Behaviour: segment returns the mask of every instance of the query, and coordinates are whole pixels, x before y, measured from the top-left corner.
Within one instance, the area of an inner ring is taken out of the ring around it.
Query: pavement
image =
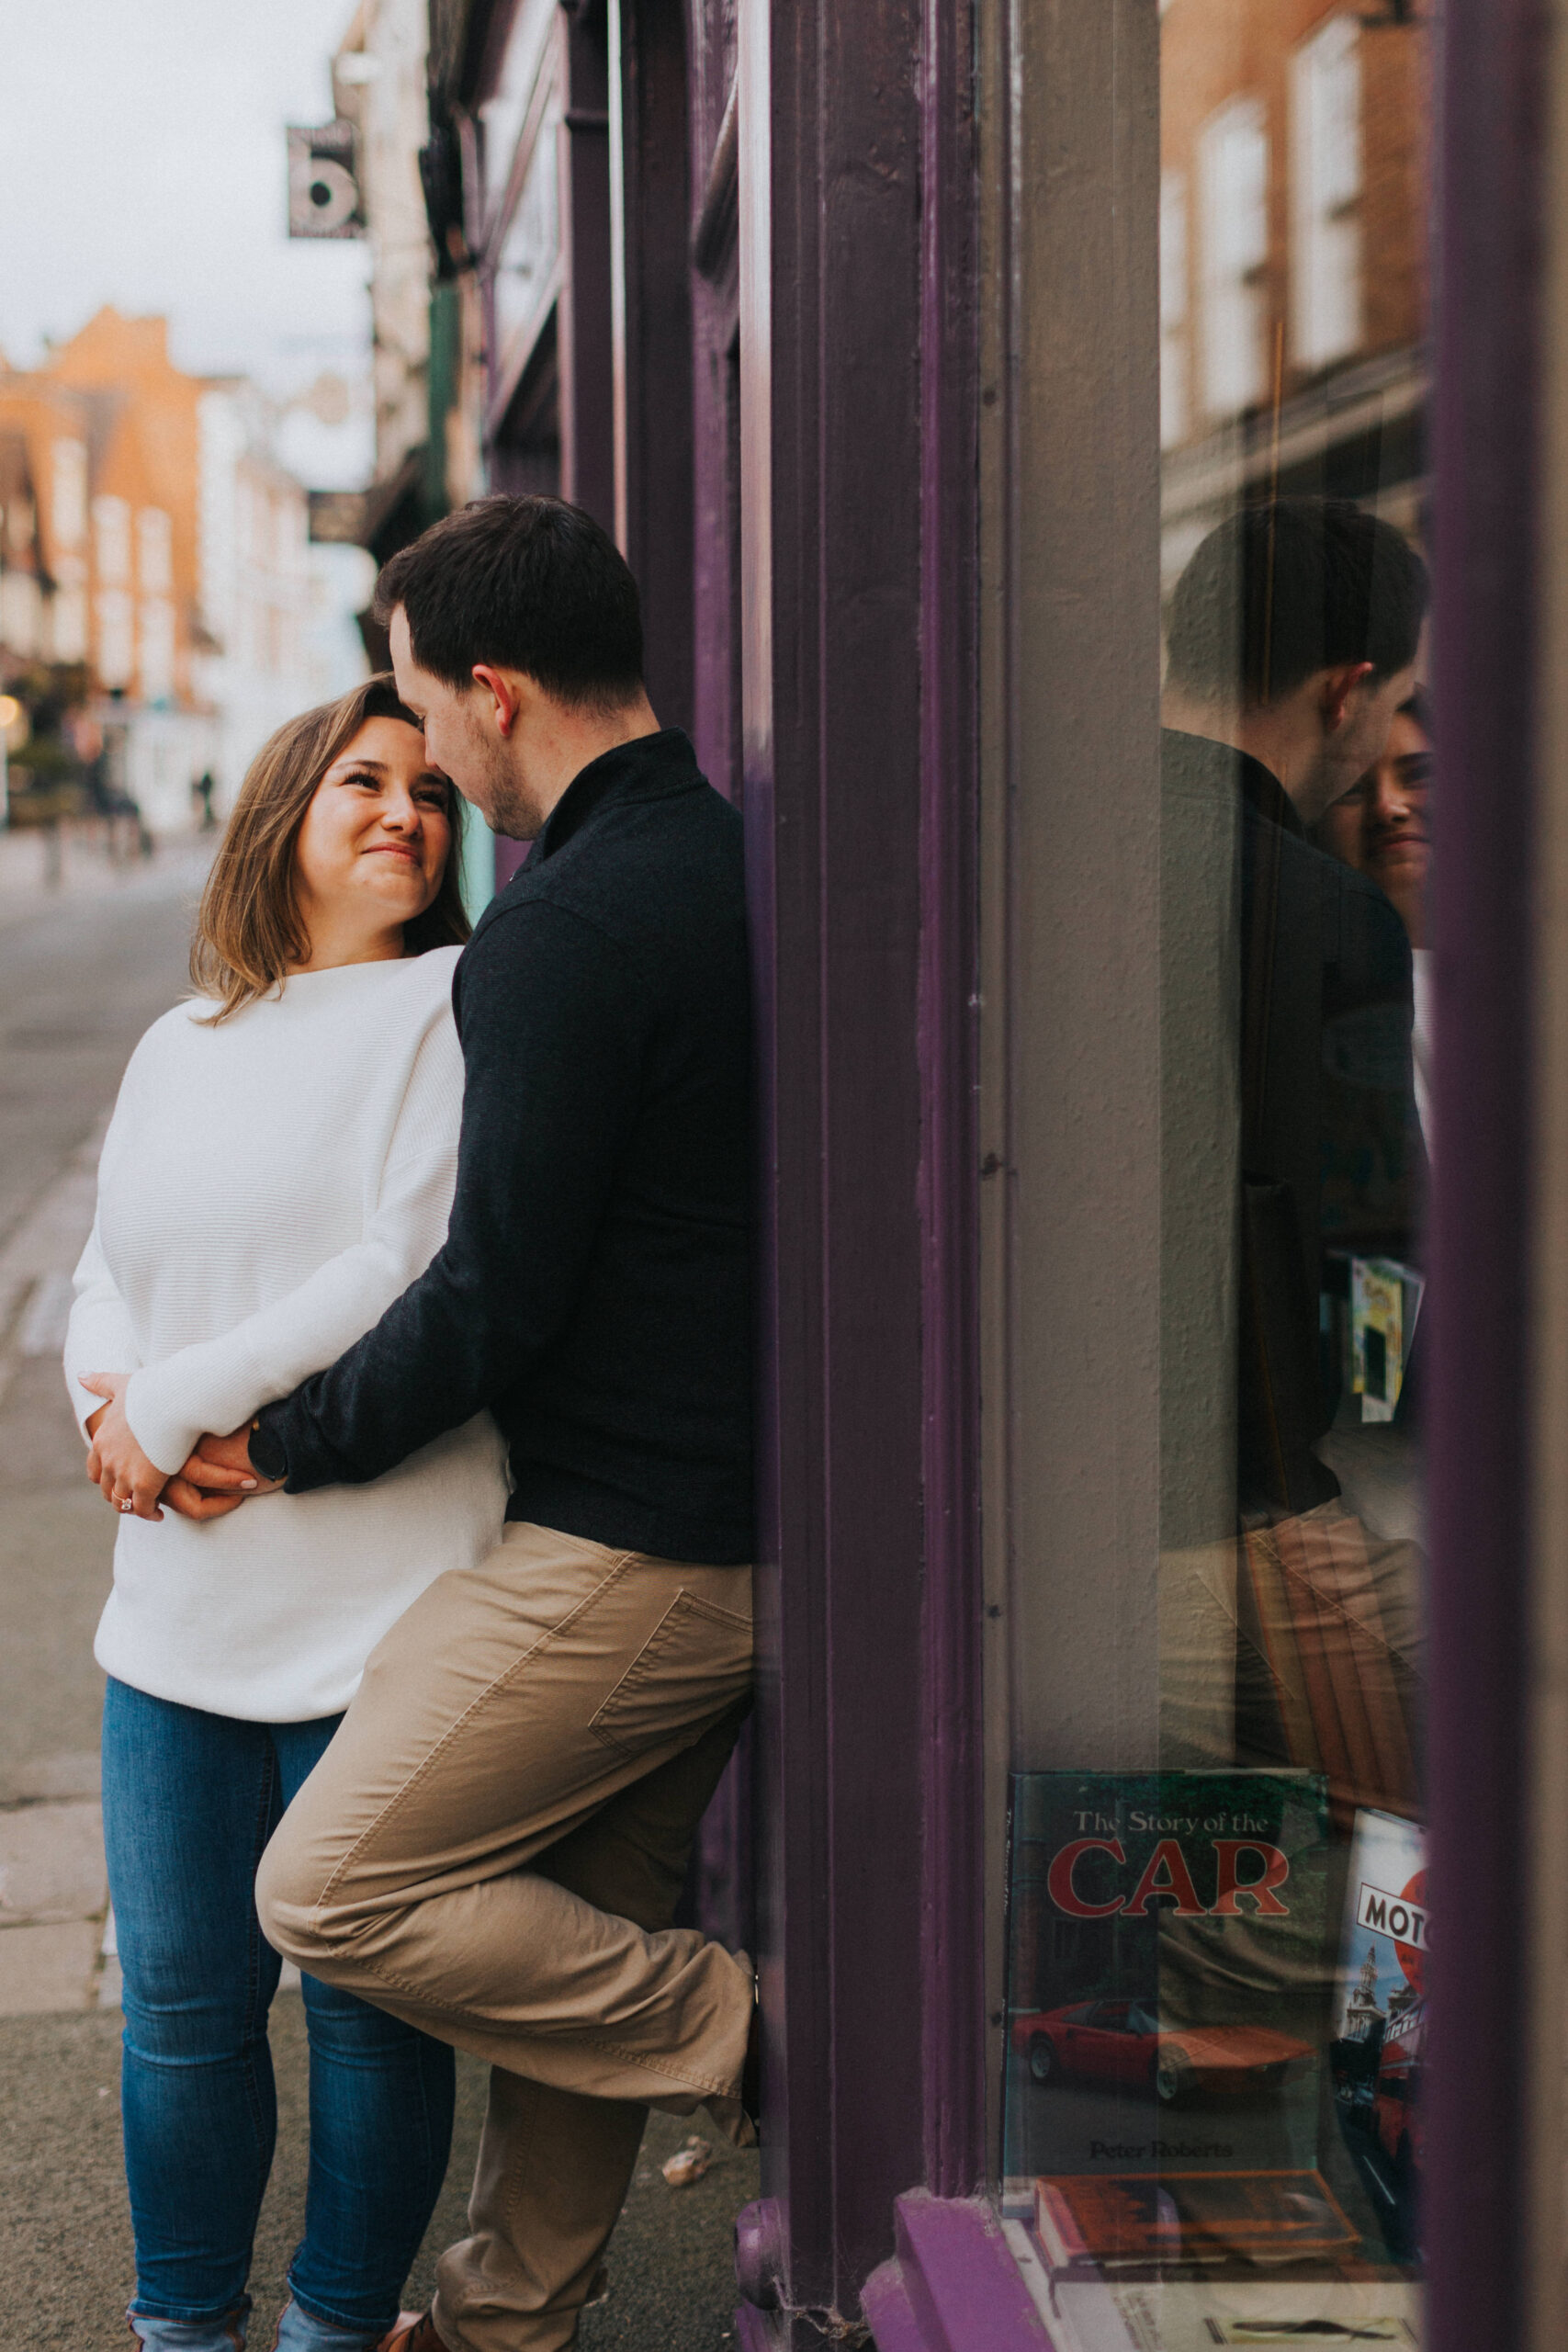
[[[102,1854],[97,1748],[102,1682],[90,1650],[111,1569],[113,1519],[84,1477],[81,1446],[58,1368],[73,1267],[92,1220],[96,1153],[123,1065],[141,1031],[182,992],[190,922],[210,848],[194,841],[163,849],[152,861],[111,862],[97,837],[67,832],[56,864],[39,837],[0,835],[0,2346],[120,2352],[134,2271],[118,2133],[118,1979]],[[583,2352],[719,2352],[733,2342],[733,2214],[757,2193],[757,2159],[716,2143],[712,2169],[689,2188],[671,2189],[659,2168],[693,2127],[655,2115],[610,2257],[611,2296],[582,2321]],[[279,2152],[256,2240],[251,2345],[266,2352],[303,2213],[308,2086],[302,2009],[297,1990],[282,1991],[271,2024],[279,2092]],[[413,2308],[428,2300],[436,2254],[460,2234],[483,2107],[486,2069],[460,2056],[457,2133],[446,2190],[404,2299]]]

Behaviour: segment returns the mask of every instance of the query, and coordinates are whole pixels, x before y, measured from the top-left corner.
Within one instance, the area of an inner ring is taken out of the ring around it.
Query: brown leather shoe
[[[377,2347],[377,2352],[447,2352],[447,2347],[435,2330],[431,2314],[427,2312],[413,2317],[402,2313]]]

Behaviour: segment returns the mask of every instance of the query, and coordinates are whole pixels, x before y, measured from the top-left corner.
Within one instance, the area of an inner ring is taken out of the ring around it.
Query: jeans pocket
[[[592,1718],[590,1728],[604,1745],[630,1757],[661,1746],[693,1726],[704,1725],[746,1694],[752,1673],[752,1625],[750,1616],[724,1609],[682,1589],[645,1644]]]

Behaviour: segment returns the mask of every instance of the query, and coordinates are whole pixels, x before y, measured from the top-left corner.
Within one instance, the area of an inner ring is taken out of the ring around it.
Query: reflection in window
[[[1268,382],[1263,271],[1268,253],[1269,143],[1260,102],[1238,97],[1209,120],[1200,138],[1201,241],[1203,295],[1203,386],[1205,408],[1215,416],[1233,415],[1262,400]]]
[[[561,118],[559,92],[552,92],[539,127],[524,184],[502,243],[494,282],[495,327],[498,345],[503,355],[515,334],[537,323],[541,300],[551,277],[559,247],[558,150]]]
[[[492,215],[504,195],[527,114],[554,13],[553,0],[528,0],[516,16],[494,89],[479,109],[482,138],[482,162],[486,211]]]
[[[1302,47],[1292,62],[1293,330],[1296,363],[1306,368],[1322,368],[1355,350],[1361,341],[1360,227],[1357,208],[1362,186],[1359,60],[1357,28],[1350,17],[1336,16]]]

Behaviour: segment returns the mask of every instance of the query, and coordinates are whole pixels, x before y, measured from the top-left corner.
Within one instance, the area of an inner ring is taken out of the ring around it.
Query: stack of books
[[[1055,2176],[1035,2182],[1035,2229],[1052,2272],[1089,2269],[1099,2275],[1122,2268],[1242,2259],[1262,2266],[1345,2255],[1359,2246],[1359,2236],[1318,2171],[1232,2170]]]

